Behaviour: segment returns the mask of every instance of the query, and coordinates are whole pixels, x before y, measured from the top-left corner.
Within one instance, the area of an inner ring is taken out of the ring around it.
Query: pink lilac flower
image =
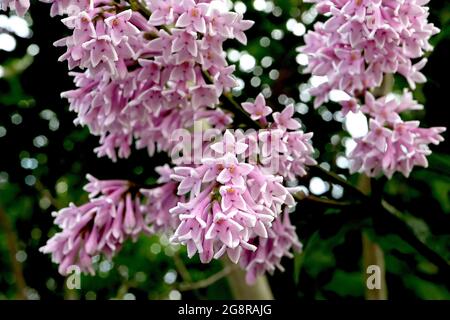
[[[383,74],[399,73],[407,79],[413,90],[416,83],[423,83],[426,79],[420,71],[426,63],[426,58],[415,64],[411,60],[423,57],[424,52],[432,50],[429,40],[432,35],[436,34],[439,30],[428,22],[428,8],[424,5],[429,1],[407,0],[379,0],[375,1],[355,0],[348,1],[332,0],[309,0],[315,3],[319,12],[328,15],[329,19],[325,23],[319,22],[315,24],[314,29],[305,35],[305,45],[300,50],[308,55],[309,63],[305,71],[316,76],[327,76],[327,82],[311,89],[310,93],[316,97],[315,105],[319,106],[324,102],[328,101],[328,93],[334,89],[343,90],[353,97],[370,88],[380,86],[383,78]]]
[[[180,222],[177,216],[170,213],[171,209],[176,206],[179,201],[184,201],[183,197],[176,196],[177,184],[170,179],[170,175],[173,174],[173,170],[167,165],[162,167],[158,167],[155,169],[161,177],[156,181],[162,186],[150,189],[141,189],[140,192],[146,200],[141,210],[146,213],[145,222],[150,226],[150,230],[154,233],[163,233],[168,234],[172,232],[176,229]]]
[[[294,106],[291,104],[286,107],[282,112],[276,112],[273,114],[274,122],[277,128],[285,129],[290,130],[296,130],[300,128],[301,126],[299,122],[292,118],[294,114]]]
[[[268,237],[257,237],[250,239],[250,242],[258,248],[254,251],[246,250],[242,252],[240,259],[240,266],[246,270],[246,283],[253,284],[257,278],[267,272],[271,274],[278,268],[279,270],[284,271],[284,269],[281,264],[282,257],[294,258],[292,251],[299,252],[302,250],[302,245],[299,240],[295,231],[296,227],[291,224],[288,212],[285,212],[283,215],[274,220],[272,227],[269,231]]]
[[[266,104],[264,96],[263,96],[261,92],[256,98],[254,103],[250,103],[248,102],[242,104],[243,109],[250,114],[252,120],[256,121],[262,119],[263,123],[264,122],[266,117],[272,113],[272,109],[270,107],[266,106]]]
[[[202,33],[206,33],[206,16],[210,6],[206,3],[197,3],[193,0],[182,0],[182,6],[185,11],[179,17],[177,21],[175,26],[183,28],[190,27],[187,29],[191,29],[196,32]]]
[[[404,176],[408,177],[414,166],[427,167],[428,163],[426,158],[431,152],[429,148],[429,144],[438,144],[444,139],[441,135],[446,129],[442,127],[424,128],[419,127],[419,121],[403,121],[398,112],[409,110],[416,110],[424,108],[413,100],[411,93],[405,92],[400,98],[389,97],[382,97],[376,100],[370,93],[366,93],[366,104],[360,108],[372,117],[369,122],[369,131],[367,135],[361,138],[356,139],[357,144],[355,148],[349,156],[351,161],[350,172],[362,172],[369,176],[376,176],[383,172],[390,179],[395,172],[401,172]]]
[[[118,180],[100,181],[88,175],[89,182],[84,189],[89,192],[90,202],[80,206],[71,205],[55,213],[55,222],[62,230],[54,235],[40,251],[52,254],[52,260],[59,265],[59,272],[64,275],[70,266],[77,265],[85,272],[94,273],[93,257],[100,254],[105,255],[109,259],[118,252],[126,239],[136,239],[139,234],[151,232],[145,221],[144,214],[141,210],[140,198],[131,192],[129,181]]]
[[[175,181],[179,181],[178,194],[182,195],[190,193],[189,202],[179,202],[177,206],[172,209],[171,213],[177,215],[181,222],[172,237],[172,241],[187,245],[189,257],[198,252],[202,261],[207,262],[214,258],[218,258],[226,253],[235,264],[243,250],[256,250],[255,246],[249,244],[248,240],[255,235],[267,237],[273,220],[281,213],[284,206],[292,207],[296,204],[291,194],[295,190],[289,190],[282,185],[284,178],[266,173],[263,168],[240,161],[238,158],[248,147],[244,142],[240,142],[231,132],[226,131],[223,140],[210,146],[221,156],[203,159],[202,164],[195,167],[175,167],[172,176]]]
[[[247,135],[246,137],[248,148],[246,152],[246,156],[251,159],[259,158],[259,164],[271,173],[280,175],[290,181],[294,181],[299,177],[306,175],[306,167],[317,164],[313,157],[314,149],[311,141],[313,134],[304,132],[300,129],[301,125],[298,121],[294,119],[294,109],[293,105],[289,105],[280,112],[273,113],[274,123],[265,122],[268,128],[261,130],[254,136]],[[259,95],[259,101],[254,101],[259,105],[247,104],[242,104],[243,108],[250,114],[257,108],[264,108],[263,96]]]
[[[127,41],[128,39],[128,35],[136,35],[140,33],[140,30],[136,26],[129,22],[129,21],[132,16],[132,10],[126,10],[121,12],[114,16],[111,16],[105,19],[105,23],[108,27],[111,38],[114,45],[118,45],[122,40]]]
[[[101,146],[96,149],[99,156],[106,155],[112,159],[129,156],[132,147],[147,149],[151,156],[158,151],[170,152],[174,145],[171,141],[171,136],[176,130],[193,127],[195,121],[206,121],[222,130],[231,123],[231,117],[216,107],[221,94],[237,85],[233,75],[234,67],[228,66],[224,57],[222,43],[235,37],[243,38],[242,32],[252,24],[243,20],[241,15],[225,10],[215,10],[210,2],[149,0],[150,17],[144,17],[142,13],[130,10],[118,11],[102,2],[93,2],[92,6],[63,20],[74,33],[54,44],[68,48],[59,60],[67,60],[70,69],[82,69],[74,73],[77,89],[62,94],[70,101],[71,109],[78,114],[75,123],[88,126],[92,134],[100,136]],[[201,70],[208,72],[210,76],[206,78]]]

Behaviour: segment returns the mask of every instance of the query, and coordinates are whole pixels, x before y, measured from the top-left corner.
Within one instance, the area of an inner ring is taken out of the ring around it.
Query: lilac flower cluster
[[[52,4],[51,15],[67,15],[62,21],[72,33],[54,44],[67,50],[59,59],[67,62],[77,88],[62,94],[70,103],[70,109],[77,113],[76,124],[88,126],[91,133],[100,137],[100,146],[95,150],[99,156],[107,156],[114,161],[129,156],[134,146],[147,149],[150,156],[160,150],[173,155],[177,142],[170,138],[179,129],[193,128],[195,123],[207,123],[213,137],[223,139],[213,144],[201,143],[192,147],[204,153],[200,163],[181,164],[188,158],[173,159],[174,168],[167,165],[155,169],[159,175],[158,185],[149,189],[124,180],[99,180],[89,175],[85,189],[89,194],[89,201],[81,206],[70,205],[56,213],[55,224],[61,228],[40,251],[52,254],[52,260],[58,263],[60,274],[66,274],[72,265],[78,265],[84,272],[95,273],[94,256],[103,255],[110,259],[128,239],[136,240],[141,234],[169,233],[173,242],[185,244],[190,257],[199,252],[202,263],[226,255],[235,263],[241,262],[241,266],[248,271],[247,281],[252,282],[266,271],[273,272],[284,256],[292,257],[292,250],[300,250],[301,246],[288,216],[296,204],[293,195],[298,189],[285,187],[284,183],[306,174],[306,166],[317,164],[313,158],[312,133],[304,133],[299,122],[294,117],[294,106],[290,105],[280,112],[272,112],[261,93],[253,103],[247,102],[241,106],[264,129],[259,132],[244,134],[227,130],[232,123],[232,115],[217,107],[222,94],[235,87],[234,67],[227,64],[222,45],[228,39],[235,39],[245,44],[247,40],[244,32],[254,23],[229,10],[225,0],[147,0],[142,2],[121,0],[112,3],[98,0],[42,0]],[[23,16],[30,5],[27,0],[1,0],[1,9],[11,8]]]
[[[274,220],[274,221],[267,237],[262,237],[258,236],[250,239],[250,242],[258,247],[255,251],[244,251],[240,260],[240,265],[247,270],[246,281],[251,284],[255,282],[258,277],[268,271],[271,275],[278,268],[279,270],[284,271],[284,269],[280,262],[284,256],[291,258],[293,258],[292,250],[298,252],[302,251],[302,244],[299,242],[295,227],[291,224],[288,212],[285,212],[283,215]]]
[[[218,156],[210,158],[204,158],[201,165],[194,167],[175,167],[172,179],[179,181],[178,194],[183,195],[189,193],[190,197],[188,202],[179,202],[177,206],[170,211],[178,216],[181,221],[172,238],[173,241],[186,244],[188,249],[188,255],[192,256],[198,252],[203,263],[209,262],[213,258],[220,258],[225,252],[233,262],[237,263],[243,250],[255,251],[257,247],[249,243],[249,239],[255,235],[266,238],[274,220],[281,213],[284,206],[293,207],[295,203],[290,191],[282,185],[283,178],[266,173],[261,167],[241,161],[237,158],[245,153],[249,146],[243,140],[239,140],[227,130],[222,141],[211,145],[211,149],[217,152]]]
[[[356,139],[357,145],[355,149],[350,153],[349,157],[351,161],[350,172],[363,172],[368,176],[376,176],[383,172],[389,179],[397,171],[401,172],[404,176],[408,177],[414,166],[428,167],[427,156],[432,153],[428,146],[430,144],[438,144],[444,139],[440,134],[446,130],[442,127],[436,127],[427,129],[419,127],[419,121],[403,121],[400,117],[398,113],[409,110],[418,110],[424,108],[412,99],[412,94],[407,91],[401,97],[382,97],[376,100],[371,93],[367,92],[365,98],[365,104],[361,108],[365,113],[371,116],[369,127],[369,132],[366,136]]]
[[[40,250],[45,253],[52,253],[52,261],[59,264],[59,270],[60,274],[66,274],[68,268],[73,265],[78,265],[83,272],[94,273],[93,258],[101,253],[110,259],[120,249],[124,241],[130,238],[135,239],[142,233],[149,233],[146,214],[141,209],[140,197],[133,192],[131,184],[127,181],[117,180],[100,181],[91,176],[88,176],[89,183],[85,186],[85,190],[89,192],[90,202],[78,207],[73,204],[55,213],[55,222],[62,230],[54,235]]]
[[[428,15],[427,0],[353,0],[349,1],[331,0],[309,0],[316,4],[316,9],[330,18],[324,23],[318,22],[305,37],[305,45],[299,49],[308,55],[309,60],[306,71],[315,76],[324,76],[328,80],[310,90],[315,99],[316,107],[328,101],[331,90],[345,91],[351,98],[341,102],[343,116],[351,112],[362,112],[369,117],[369,131],[366,136],[356,139],[357,146],[350,154],[350,171],[364,173],[369,176],[377,176],[382,173],[391,178],[396,171],[408,177],[414,166],[426,167],[428,163],[426,157],[431,153],[428,144],[439,144],[444,138],[440,135],[446,128],[436,127],[427,129],[419,128],[419,121],[403,121],[400,116],[401,112],[422,109],[407,91],[397,100],[390,96],[380,97],[377,101],[369,91],[381,86],[386,75],[398,73],[406,78],[411,88],[415,89],[417,83],[424,83],[427,79],[420,71],[428,61],[424,58],[414,64],[413,61],[423,57],[424,53],[432,49],[429,43],[430,37],[440,31],[427,21]]]
[[[318,106],[327,101],[329,92],[334,89],[342,90],[353,96],[357,96],[371,88],[381,86],[384,74],[398,73],[404,76],[413,90],[416,83],[422,83],[426,81],[424,76],[420,71],[426,63],[426,58],[413,65],[413,60],[422,57],[424,53],[432,49],[428,39],[440,30],[427,21],[428,15],[427,0],[311,0],[307,2],[315,2],[317,11],[330,17],[325,23],[319,22],[315,24],[314,29],[305,35],[305,46],[299,49],[308,55],[309,61],[306,71],[317,76],[326,76],[328,81],[311,90],[311,94],[315,96],[315,105]]]
[[[75,123],[88,126],[92,134],[100,136],[100,147],[95,150],[99,156],[107,156],[115,161],[118,157],[127,158],[135,141],[137,148],[146,148],[151,156],[157,151],[171,151],[170,134],[177,129],[191,127],[196,120],[204,120],[222,130],[232,122],[232,118],[216,106],[222,93],[235,86],[234,66],[228,66],[222,46],[227,39],[234,39],[246,43],[244,31],[251,27],[253,22],[244,20],[240,14],[228,11],[225,1],[163,0],[150,0],[142,4],[144,9],[133,7],[141,2],[119,1],[112,3],[96,0],[88,1],[56,0],[52,2],[52,14],[68,14],[62,21],[73,33],[56,42],[56,46],[66,47],[66,52],[60,57],[60,61],[67,61],[75,81],[76,89],[61,94],[70,101],[70,109],[78,113]],[[2,7],[19,7],[18,3],[2,0]]]
[[[238,131],[233,133],[227,129],[222,136],[218,130],[213,131],[217,142],[200,146],[205,153],[200,164],[176,165],[173,169],[166,165],[155,169],[159,175],[158,186],[151,189],[138,187],[130,182],[117,180],[109,181],[100,181],[89,176],[90,183],[84,189],[90,193],[90,201],[79,207],[72,205],[57,214],[55,222],[62,229],[41,250],[46,253],[51,253],[54,261],[60,264],[60,271],[63,275],[71,264],[79,265],[84,271],[93,273],[92,258],[100,253],[110,258],[119,250],[123,242],[129,238],[134,239],[141,234],[165,233],[171,235],[171,242],[186,244],[189,258],[198,252],[202,262],[207,263],[225,254],[235,263],[240,262],[242,267],[247,270],[249,284],[265,271],[273,272],[276,266],[282,270],[280,263],[282,256],[292,257],[291,249],[300,250],[300,245],[288,217],[288,209],[296,206],[292,193],[298,192],[297,188],[288,188],[283,185],[284,177],[289,180],[306,173],[305,166],[315,164],[312,154],[311,134],[299,131],[300,123],[293,118],[293,107],[289,106],[282,111],[272,114],[273,122],[269,122],[266,117],[272,112],[261,117],[267,128],[255,134],[261,143],[257,148],[252,131],[247,134]],[[275,172],[269,161],[282,161]],[[259,108],[248,102],[244,107],[250,111]],[[257,161],[253,161],[252,153],[258,153]],[[261,97],[254,102],[266,104]],[[268,256],[263,264],[261,260],[264,255]]]
[[[258,157],[260,164],[267,169],[271,169],[272,173],[280,175],[289,181],[295,181],[297,177],[306,175],[306,167],[317,164],[312,155],[314,151],[311,141],[313,133],[306,133],[300,130],[301,126],[300,122],[293,118],[294,114],[294,105],[289,105],[284,108],[282,112],[276,112],[272,114],[272,109],[266,103],[263,95],[259,94],[253,103],[247,102],[242,104],[243,109],[249,113],[252,119],[260,122],[264,129],[254,135],[247,135],[249,147],[247,154],[249,157],[254,159]],[[273,122],[268,122],[267,116],[272,115]]]

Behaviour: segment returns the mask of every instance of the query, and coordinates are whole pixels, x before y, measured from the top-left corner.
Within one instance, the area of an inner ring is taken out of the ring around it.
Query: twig
[[[185,283],[180,283],[179,287],[179,291],[187,291],[200,289],[208,287],[225,277],[229,275],[231,272],[235,270],[236,266],[236,265],[232,266],[228,266],[224,267],[221,271],[218,272],[205,279],[201,280],[197,282]]]
[[[318,175],[325,178],[330,179],[327,181],[333,182],[347,188],[355,193],[361,197],[367,197],[364,193],[352,184],[335,173],[327,170],[317,165],[309,167],[310,171],[314,172]]]
[[[127,0],[127,1],[130,5],[132,10],[135,11],[137,11],[147,18],[147,19],[150,18],[151,14],[150,10],[138,0]]]
[[[177,270],[184,282],[192,282],[192,278],[189,272],[184,263],[180,257],[178,252],[175,252],[173,256],[175,266]]]
[[[361,204],[359,202],[343,201],[338,201],[330,199],[318,197],[313,195],[307,195],[303,192],[299,192],[294,195],[294,196],[297,200],[302,201],[309,201],[325,205],[331,207],[337,207],[337,208],[353,206]]]

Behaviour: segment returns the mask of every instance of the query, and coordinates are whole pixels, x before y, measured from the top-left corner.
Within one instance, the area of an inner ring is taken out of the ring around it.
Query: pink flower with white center
[[[178,19],[175,26],[179,28],[183,28],[188,27],[192,28],[195,32],[206,33],[206,24],[205,17],[209,8],[209,5],[205,3],[200,3],[196,4],[194,0],[183,0],[182,5],[186,12],[182,13]]]
[[[264,123],[266,117],[272,113],[272,109],[266,105],[265,99],[262,93],[260,93],[256,98],[254,103],[251,103],[247,102],[242,104],[243,109],[250,114],[252,120],[256,121],[261,119]]]
[[[286,130],[296,130],[300,128],[301,127],[300,123],[296,120],[292,118],[294,114],[294,108],[293,104],[289,104],[281,113],[277,112],[273,113],[274,122],[277,128],[280,128]]]
[[[244,177],[248,175],[253,169],[252,165],[245,163],[239,163],[235,155],[229,153],[224,156],[223,161],[223,169],[217,177],[217,181],[221,183],[221,184],[225,184],[230,183],[237,186],[244,186]]]
[[[114,45],[117,45],[123,40],[127,41],[129,35],[134,36],[140,33],[139,29],[131,23],[129,21],[132,15],[132,10],[130,9],[121,12],[118,14],[105,19],[105,23],[109,29],[109,34],[111,38]]]

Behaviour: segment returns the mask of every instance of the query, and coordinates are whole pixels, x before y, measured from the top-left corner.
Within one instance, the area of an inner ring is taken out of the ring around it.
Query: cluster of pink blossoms
[[[290,106],[274,114],[260,94],[254,103],[245,103],[242,107],[265,129],[254,134],[233,134],[226,130],[232,123],[231,115],[218,108],[220,96],[235,86],[234,66],[228,66],[222,46],[227,39],[235,39],[245,44],[247,39],[244,33],[254,23],[229,10],[224,0],[182,0],[117,1],[113,3],[95,1],[53,0],[51,15],[68,15],[62,21],[73,33],[54,44],[67,49],[59,60],[67,61],[77,89],[61,94],[70,101],[70,109],[78,113],[75,123],[88,126],[92,134],[100,136],[101,145],[95,150],[99,156],[107,155],[113,160],[129,157],[134,141],[137,148],[146,148],[151,156],[158,150],[174,154],[178,142],[171,137],[179,129],[195,128],[196,123],[207,123],[214,137],[223,141],[210,145],[203,142],[193,148],[206,152],[216,152],[214,157],[203,156],[201,163],[180,164],[188,158],[173,159],[174,168],[167,165],[156,168],[160,176],[156,188],[142,188],[131,182],[119,180],[98,180],[90,176],[85,188],[90,194],[90,201],[80,206],[72,205],[56,213],[55,223],[61,228],[40,251],[52,254],[52,260],[59,264],[59,273],[66,274],[72,265],[77,265],[85,272],[95,273],[94,258],[101,255],[111,258],[128,238],[134,240],[141,234],[169,233],[173,242],[186,244],[189,257],[198,252],[203,263],[226,254],[248,271],[248,282],[254,282],[257,276],[278,266],[283,256],[292,256],[291,249],[300,250],[300,244],[288,217],[288,209],[296,205],[292,193],[297,190],[283,186],[285,179],[293,181],[299,176],[306,174],[305,166],[315,164],[311,142],[312,134],[301,131],[299,122],[293,119],[294,107]],[[23,16],[28,6],[27,2],[2,0],[2,9],[10,7]],[[271,114],[274,122],[266,120]],[[248,161],[255,155],[255,162]]]
[[[406,92],[398,99],[387,96],[376,100],[369,91],[382,85],[385,75],[398,73],[406,78],[411,88],[415,89],[417,83],[423,83],[427,80],[420,71],[425,65],[427,61],[423,56],[426,51],[432,50],[429,40],[431,36],[440,31],[428,21],[428,0],[355,0],[348,1],[332,0],[308,0],[316,4],[316,9],[330,18],[324,23],[319,22],[315,24],[314,29],[305,35],[305,45],[299,49],[308,55],[309,62],[305,71],[315,76],[324,76],[328,80],[310,90],[315,99],[316,107],[329,100],[329,93],[333,90],[345,91],[351,98],[347,101],[341,101],[342,114],[361,111],[369,117],[369,131],[366,136],[356,139],[357,146],[350,155],[350,171],[364,173],[370,176],[376,176],[382,173],[390,178],[397,171],[408,177],[414,166],[427,166],[426,156],[430,154],[429,144],[437,144],[443,140],[441,134],[446,128],[438,127],[427,129],[419,128],[419,121],[404,122],[399,115],[402,111],[422,109],[413,99],[411,93]],[[423,58],[414,65],[413,60]]]
[[[288,212],[285,212],[282,217],[279,218],[274,221],[267,237],[256,237],[251,239],[251,243],[258,247],[255,251],[244,251],[240,259],[240,266],[247,270],[246,277],[247,283],[254,283],[258,277],[266,272],[272,274],[277,268],[282,271],[284,271],[284,269],[280,263],[281,259],[285,256],[293,259],[292,251],[300,252],[302,249],[302,245],[299,241],[297,236],[295,227],[291,224]]]
[[[353,96],[357,96],[369,89],[380,86],[383,80],[383,75],[399,73],[407,79],[410,85],[414,89],[416,83],[422,83],[427,80],[420,71],[426,63],[426,58],[415,64],[411,60],[423,57],[424,52],[432,49],[428,39],[440,30],[427,21],[428,15],[428,8],[424,6],[429,0],[310,0],[308,1],[316,3],[316,8],[321,14],[326,14],[330,18],[324,23],[319,22],[314,25],[314,31],[308,32],[305,36],[305,46],[299,50],[309,55],[309,62],[306,71],[318,76],[326,76],[328,81],[311,90],[311,94],[316,97],[315,105],[318,106],[327,101],[329,92],[334,89],[342,90]]]
[[[296,170],[298,176],[305,175],[305,165],[315,164],[312,154],[313,150],[310,139],[312,134],[302,132],[298,121],[293,118],[293,107],[289,106],[282,112],[272,113],[273,122],[269,122],[266,117],[271,111],[259,119],[266,123],[265,129],[259,132],[226,131],[223,135],[217,130],[213,131],[216,142],[202,145],[203,156],[199,164],[192,162],[187,165],[179,164],[172,168],[167,165],[155,169],[160,176],[154,189],[140,188],[130,182],[122,181],[99,181],[89,176],[90,183],[84,188],[90,193],[91,202],[79,207],[72,206],[58,213],[55,222],[62,228],[41,251],[51,253],[55,262],[60,263],[60,272],[65,273],[68,266],[77,264],[85,271],[94,272],[92,262],[94,257],[102,253],[109,258],[119,250],[124,240],[128,238],[134,239],[141,234],[165,233],[171,235],[172,243],[186,244],[189,258],[198,253],[202,262],[207,263],[226,254],[232,262],[239,263],[246,271],[249,284],[266,271],[273,272],[276,267],[283,270],[280,263],[283,256],[292,257],[292,250],[300,250],[301,246],[289,219],[289,210],[294,208],[296,204],[293,195],[298,189],[285,187],[283,173],[289,180],[295,173],[286,174],[286,170],[291,171]],[[257,104],[262,103],[267,111],[264,99],[260,97],[253,103],[247,103],[243,106],[254,115],[259,108]],[[275,161],[280,161],[280,165],[270,165]]]
[[[187,244],[189,257],[199,252],[202,262],[208,262],[213,258],[219,258],[226,252],[232,261],[236,263],[241,255],[242,249],[254,251],[258,248],[248,242],[254,236],[267,237],[273,221],[281,213],[284,206],[292,207],[296,204],[290,190],[282,185],[283,178],[265,172],[260,166],[250,164],[239,159],[249,147],[243,140],[239,140],[227,130],[222,141],[211,145],[211,149],[217,152],[217,156],[202,159],[202,164],[196,167],[175,167],[172,179],[179,181],[178,195],[190,194],[190,200],[186,202],[181,202],[170,212],[179,216],[181,222],[172,237],[173,241]]]
[[[403,111],[412,110],[418,110],[424,108],[411,98],[413,94],[406,92],[398,98],[394,97],[382,97],[376,100],[371,93],[367,92],[365,98],[365,104],[360,109],[371,117],[369,124],[369,132],[366,136],[356,139],[357,145],[355,149],[351,152],[349,156],[352,161],[350,169],[351,172],[363,172],[369,176],[376,176],[383,172],[387,177],[391,178],[396,171],[399,171],[408,177],[414,166],[427,167],[428,163],[426,156],[431,154],[428,144],[439,144],[444,138],[439,134],[446,130],[442,127],[436,127],[428,129],[420,128],[419,121],[403,121],[398,114]]]
[[[186,156],[173,160],[174,168],[167,165],[156,168],[160,177],[155,188],[142,188],[128,181],[116,180],[100,181],[90,176],[86,188],[91,200],[82,206],[71,205],[57,213],[55,223],[62,229],[40,250],[51,255],[64,275],[72,265],[78,265],[84,272],[95,273],[94,258],[101,254],[111,258],[128,238],[134,240],[141,234],[169,233],[173,242],[186,245],[189,257],[197,253],[204,264],[225,255],[247,271],[247,282],[253,283],[260,274],[282,268],[280,259],[302,249],[289,216],[296,204],[293,194],[299,190],[285,186],[306,174],[306,167],[317,163],[313,158],[312,133],[304,133],[295,117],[293,104],[278,112],[272,112],[261,93],[253,102],[242,103],[242,107],[262,129],[258,132],[231,132],[232,116],[218,107],[221,95],[235,86],[234,67],[227,64],[222,46],[227,39],[236,39],[245,45],[245,32],[254,23],[229,10],[225,0],[146,0],[142,2],[121,0],[110,3],[98,0],[42,0],[52,4],[51,15],[68,15],[62,21],[73,33],[54,44],[67,49],[59,60],[67,61],[77,89],[61,94],[70,101],[70,108],[78,114],[75,123],[88,126],[92,134],[100,136],[100,146],[95,150],[99,156],[108,156],[113,160],[129,157],[133,146],[147,149],[150,156],[160,150],[173,154],[177,146],[171,135],[179,129],[193,128],[195,123],[206,123],[220,141],[210,144],[202,142],[193,148],[203,153],[200,163],[185,163]],[[390,96],[375,99],[369,90],[381,85],[384,75],[398,73],[405,77],[412,88],[426,80],[421,71],[427,59],[412,63],[432,48],[428,41],[438,30],[428,22],[427,0],[309,0],[316,3],[318,11],[331,17],[324,23],[317,23],[314,30],[305,36],[306,45],[300,49],[310,57],[307,71],[316,76],[326,76],[328,81],[311,90],[317,106],[327,101],[331,90],[343,90],[353,98],[342,103],[342,113],[361,111],[370,117],[370,132],[364,137],[356,139],[357,145],[350,155],[352,172],[363,172],[372,177],[382,172],[390,178],[397,170],[408,176],[414,166],[427,166],[428,144],[441,142],[444,128],[421,129],[417,121],[403,121],[398,114],[404,111],[422,109],[407,91],[398,100]],[[1,0],[1,9],[11,8],[22,16],[29,7],[29,0]]]
[[[172,237],[172,241],[187,245],[188,255],[192,256],[198,252],[202,262],[206,263],[225,254],[234,262],[241,262],[241,266],[247,270],[247,280],[250,284],[260,275],[266,271],[273,272],[276,265],[281,269],[280,262],[283,256],[292,257],[291,250],[300,250],[301,246],[288,217],[288,209],[296,206],[292,194],[297,192],[297,188],[288,188],[283,185],[284,179],[293,180],[298,176],[306,175],[305,166],[317,164],[312,157],[313,149],[311,142],[312,134],[301,131],[299,122],[293,118],[294,110],[292,105],[287,107],[281,112],[272,113],[272,109],[266,105],[264,97],[260,94],[254,103],[244,103],[243,107],[255,121],[259,120],[264,129],[258,132],[250,131],[246,133],[226,131],[221,141],[206,146],[203,151],[207,156],[202,157],[200,165],[178,166],[173,168],[172,180],[179,181],[178,196],[189,196],[188,201],[180,201],[177,206],[170,210],[170,213],[177,216],[180,223]],[[266,117],[272,114],[273,121],[269,122]]]
[[[224,1],[188,0],[151,0],[142,3],[143,8],[136,10],[129,9],[131,2],[121,1],[111,3],[95,0],[88,1],[56,0],[52,2],[52,14],[68,14],[62,21],[72,31],[72,35],[57,41],[54,45],[68,48],[59,60],[66,60],[74,77],[77,89],[61,94],[70,101],[70,109],[78,113],[75,123],[88,126],[92,134],[100,136],[101,146],[95,149],[99,156],[107,155],[113,160],[128,157],[135,141],[137,148],[147,148],[151,156],[157,151],[169,151],[173,146],[170,141],[170,134],[178,129],[191,127],[196,120],[204,120],[221,130],[232,122],[230,115],[216,107],[223,92],[228,91],[237,84],[233,76],[234,66],[228,66],[222,44],[228,39],[236,39],[243,43],[247,42],[244,31],[251,27],[253,22],[245,20],[237,13],[228,11],[228,7]],[[14,2],[2,0],[2,6],[14,6]]]
[[[313,133],[306,133],[302,131],[300,123],[294,118],[294,105],[287,105],[282,112],[276,112],[272,114],[272,109],[266,103],[263,95],[259,94],[253,103],[247,102],[242,104],[243,109],[249,113],[251,118],[255,121],[259,121],[263,129],[253,135],[248,133],[247,138],[249,146],[247,153],[247,157],[254,160],[257,158],[262,166],[274,173],[279,175],[290,181],[295,181],[297,177],[306,175],[306,167],[317,164],[312,156],[314,149],[312,145],[311,140]],[[273,122],[268,122],[267,118],[271,114],[273,118]]]
[[[100,181],[91,176],[88,176],[89,183],[85,186],[85,190],[89,192],[90,202],[78,207],[72,204],[68,207],[55,214],[55,222],[62,230],[53,236],[41,250],[45,253],[51,253],[53,261],[59,264],[59,272],[65,275],[70,266],[77,265],[85,272],[94,273],[93,258],[101,253],[110,258],[120,249],[124,241],[130,238],[135,239],[142,233],[149,233],[151,229],[147,227],[148,213],[142,211],[141,200],[129,181],[119,180]]]

